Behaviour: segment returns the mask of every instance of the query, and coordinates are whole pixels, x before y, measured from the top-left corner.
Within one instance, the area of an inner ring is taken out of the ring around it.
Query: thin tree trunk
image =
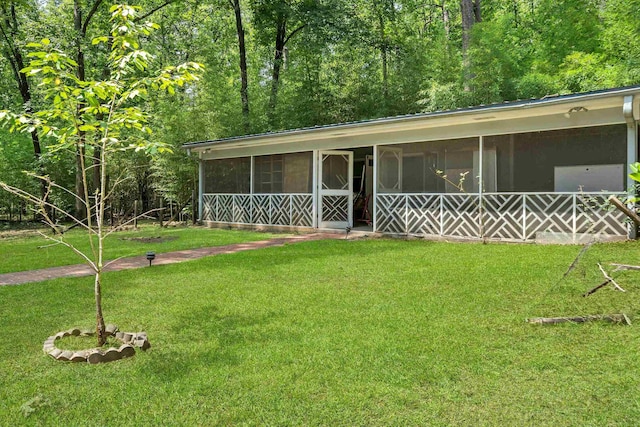
[[[272,72],[272,81],[268,112],[270,129],[271,131],[275,126],[275,115],[277,104],[277,98],[279,87],[279,83],[281,67],[282,66],[286,34],[286,17],[279,17],[276,34],[274,60]]]
[[[75,153],[76,159],[75,188],[77,197],[75,204],[75,214],[77,218],[81,219],[90,217],[88,202],[88,198],[85,198],[86,190],[86,179],[82,179],[87,175],[84,169],[85,159],[85,152],[86,134],[82,131],[78,131],[78,140]],[[85,72],[84,53],[82,49],[83,28],[82,21],[82,12],[79,0],[74,0],[74,25],[76,41],[76,46],[77,78],[81,81],[85,80]],[[78,104],[78,110],[84,108],[83,104]],[[83,206],[82,199],[87,205]]]
[[[447,7],[446,9],[445,1],[443,0],[442,5],[442,18],[445,37],[447,41],[450,39],[450,18],[449,13]]]
[[[5,25],[0,25],[0,29],[6,46],[2,53],[9,62],[20,93],[24,108],[26,113],[30,114],[34,113],[31,104],[31,90],[29,81],[26,75],[20,72],[25,66],[22,52],[15,42],[15,37],[18,35],[19,27],[15,5],[12,2],[8,11],[4,6],[2,9]],[[30,134],[32,142],[37,173],[42,177],[46,174],[41,158],[42,152],[38,132],[34,130]],[[45,180],[39,180],[40,194],[44,201],[47,195],[47,186]]]
[[[382,11],[379,11],[378,16],[379,21],[380,41],[380,46],[382,65],[382,90],[385,112],[386,114],[386,108],[388,104],[389,99],[388,78],[388,45],[386,36],[384,15],[383,15]]]
[[[240,0],[230,0],[231,5],[234,10],[238,40],[238,45],[240,60],[241,86],[240,92],[242,105],[243,125],[245,134],[250,133],[250,115],[248,89],[248,80],[247,65],[245,41],[245,34],[242,19]]]
[[[481,21],[481,17],[480,0],[461,0],[462,32],[462,43],[464,83],[464,89],[467,93],[472,90],[472,82],[473,76],[471,70],[471,60],[469,55],[469,51],[471,38],[471,32],[474,24]]]

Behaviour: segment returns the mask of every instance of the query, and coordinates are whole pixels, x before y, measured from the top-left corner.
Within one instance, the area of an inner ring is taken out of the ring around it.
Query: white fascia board
[[[622,106],[626,95],[640,94],[640,88],[635,87],[600,93],[543,101],[538,100],[527,103],[515,105],[507,104],[480,109],[447,112],[430,115],[407,116],[375,120],[367,122],[344,124],[325,127],[279,132],[271,134],[241,137],[225,141],[214,141],[184,146],[196,151],[202,151],[223,150],[248,146],[254,147],[262,145],[300,143],[315,140],[329,140],[333,138],[341,137],[376,134],[382,132],[433,128],[485,121],[490,122],[501,121],[524,117],[531,118],[537,116],[566,113],[573,108],[582,107],[590,111]]]
[[[497,123],[521,118],[532,119],[539,116],[559,114],[567,114],[573,107],[582,107],[591,112],[598,110],[616,107],[621,109],[624,101],[624,95],[613,96],[607,92],[608,97],[577,98],[554,100],[548,104],[542,103],[499,106],[484,110],[477,110],[447,113],[441,115],[393,118],[370,122],[332,126],[327,128],[311,129],[246,137],[224,142],[204,143],[190,148],[197,151],[214,151],[266,145],[275,145],[295,143],[303,145],[312,141],[322,141],[323,145],[331,140],[382,133],[455,126],[476,123]],[[582,113],[571,113],[576,116]]]
[[[567,117],[567,108],[556,114],[532,116],[515,116],[510,119],[477,121],[455,124],[440,123],[439,127],[431,127],[396,129],[387,127],[375,133],[345,135],[328,137],[321,139],[303,139],[286,142],[245,146],[220,146],[202,153],[202,159],[215,159],[299,152],[317,149],[323,150],[342,149],[382,145],[466,138],[473,137],[555,130],[626,123],[620,105],[601,109],[591,108],[587,111],[572,113]]]

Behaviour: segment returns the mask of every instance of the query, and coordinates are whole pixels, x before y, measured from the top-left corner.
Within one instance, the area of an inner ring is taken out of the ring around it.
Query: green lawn
[[[640,272],[620,274],[617,281],[629,291],[623,294],[606,288],[585,299],[579,295],[602,280],[595,262],[639,263],[640,246],[635,243],[594,245],[565,281],[560,278],[581,248],[572,246],[450,244],[419,241],[379,240],[309,242],[214,257],[178,264],[106,274],[103,307],[108,321],[116,323],[124,330],[146,330],[154,347],[134,358],[99,366],[57,363],[40,352],[45,337],[73,326],[90,326],[93,317],[91,279],[70,279],[0,288],[0,425],[360,425],[631,426],[640,421],[640,359],[637,354],[638,327],[597,323],[543,327],[525,323],[526,317],[624,312],[638,318],[640,290]]]
[[[105,252],[106,259],[113,259],[121,257],[142,255],[149,251],[154,251],[158,253],[209,246],[216,246],[249,241],[262,240],[273,237],[273,234],[234,230],[224,230],[201,227],[191,227],[161,228],[155,225],[146,225],[141,227],[136,231],[123,231],[117,232],[108,237]],[[15,238],[7,233],[0,236],[0,274],[11,272],[82,263],[83,259],[64,246],[59,244],[52,247],[52,242],[31,231],[30,237],[25,238],[18,234]],[[75,229],[64,235],[64,239],[85,252],[91,252],[90,244],[86,233],[81,230]],[[144,238],[152,238],[145,241]],[[47,231],[48,236],[52,234]]]

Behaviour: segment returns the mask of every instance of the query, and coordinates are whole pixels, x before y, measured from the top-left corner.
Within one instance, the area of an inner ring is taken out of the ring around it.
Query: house
[[[205,223],[321,229],[344,229],[348,226],[361,226],[382,233],[526,241],[531,241],[545,234],[561,234],[574,239],[582,235],[626,236],[630,233],[623,214],[603,205],[610,194],[624,195],[633,184],[627,176],[628,164],[638,160],[638,121],[640,117],[640,86],[636,86],[461,109],[403,116],[190,143],[182,146],[199,156],[199,217]]]

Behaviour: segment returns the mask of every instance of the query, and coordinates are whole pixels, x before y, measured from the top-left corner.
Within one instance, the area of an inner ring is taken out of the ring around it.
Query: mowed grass
[[[640,245],[633,243],[594,245],[567,279],[560,280],[581,247],[563,246],[455,244],[391,240],[310,242],[207,258],[184,263],[106,274],[103,306],[108,320],[128,331],[147,330],[153,348],[133,358],[99,366],[55,362],[42,354],[41,345],[46,336],[73,326],[91,326],[93,302],[90,279],[62,280],[0,288],[0,423],[4,425],[304,425],[569,426],[637,425],[640,416],[640,359],[637,354],[638,328],[597,322],[544,327],[524,323],[527,317],[625,312],[633,318],[639,318],[640,272],[616,276],[627,294],[606,288],[585,299],[579,295],[602,280],[596,262],[639,263]]]
[[[201,227],[186,227],[162,228],[156,225],[145,225],[136,230],[114,232],[106,239],[105,250],[105,260],[123,257],[144,255],[147,251],[164,252],[268,239],[275,236],[273,234],[236,230],[224,230]],[[7,233],[0,235],[0,274],[4,273],[83,263],[83,259],[62,244],[56,244],[32,231],[29,237]],[[91,246],[86,231],[75,229],[64,234],[63,239],[87,254],[91,254]],[[51,232],[47,230],[46,234],[52,236]]]

